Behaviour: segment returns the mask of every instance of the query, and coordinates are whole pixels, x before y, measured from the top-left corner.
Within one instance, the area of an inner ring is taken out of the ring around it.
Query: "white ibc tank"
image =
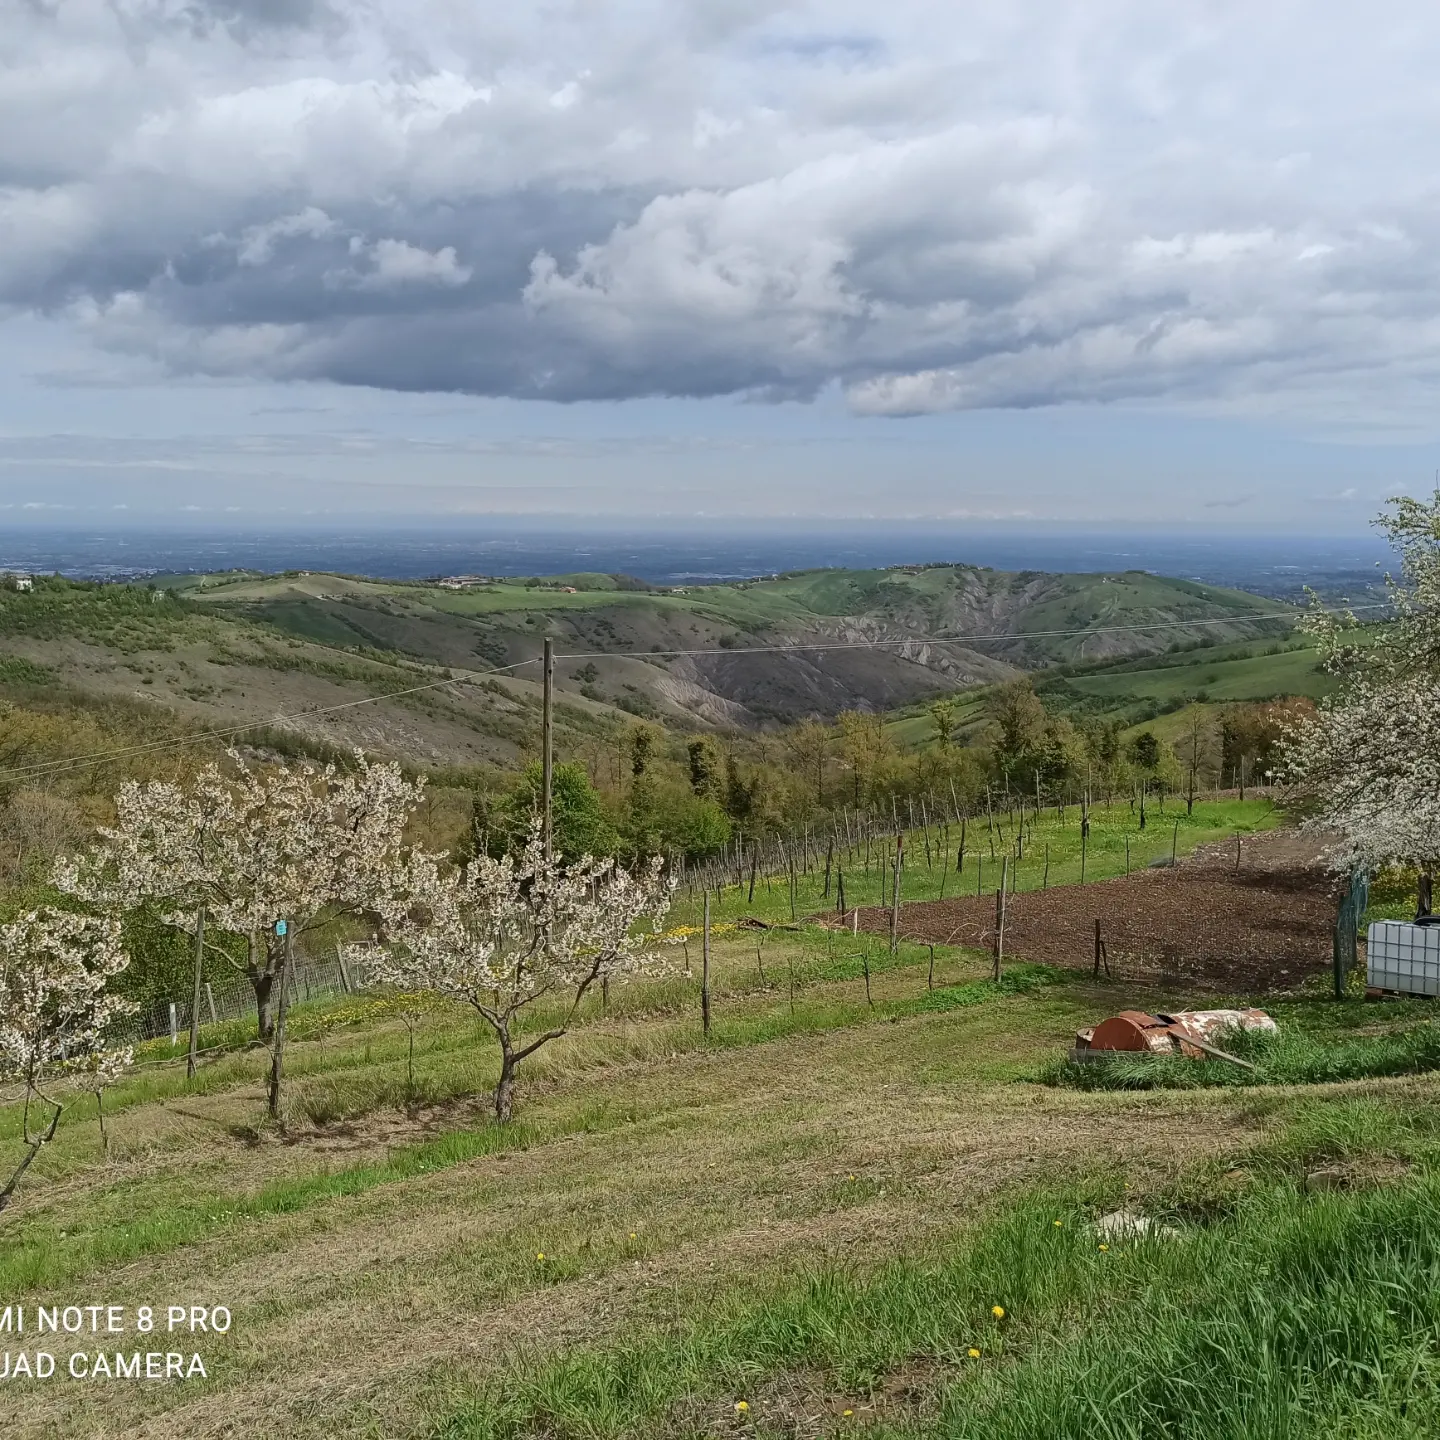
[[[1367,987],[1425,996],[1440,996],[1440,926],[1424,926],[1398,921],[1379,921],[1369,925],[1367,941]]]

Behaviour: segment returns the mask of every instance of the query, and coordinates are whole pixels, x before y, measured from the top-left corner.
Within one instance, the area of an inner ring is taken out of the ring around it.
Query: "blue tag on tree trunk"
[[[275,933],[279,936],[283,937],[287,932],[287,921],[282,919],[275,922]]]

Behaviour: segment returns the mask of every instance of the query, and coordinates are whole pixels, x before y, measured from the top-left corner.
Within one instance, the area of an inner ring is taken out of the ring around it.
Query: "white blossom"
[[[1400,575],[1386,577],[1393,618],[1366,631],[1349,616],[1339,618],[1317,609],[1306,625],[1318,640],[1325,667],[1342,680],[1338,693],[1322,700],[1314,717],[1300,722],[1288,738],[1284,768],[1291,795],[1315,806],[1310,824],[1332,830],[1339,838],[1332,855],[1337,863],[1373,871],[1388,866],[1414,866],[1427,878],[1440,866],[1440,494],[1428,503],[1399,497],[1379,523],[1401,556]]]
[[[415,857],[403,902],[387,915],[388,946],[371,965],[376,978],[403,988],[431,991],[469,1004],[491,1027],[501,1048],[501,1078],[496,1093],[496,1115],[504,1121],[511,1114],[514,1068],[542,1045],[565,1034],[577,1006],[593,985],[668,970],[674,962],[663,953],[660,928],[674,889],[658,857],[631,874],[610,860],[585,857],[569,867],[546,857],[538,824],[519,853],[497,860],[481,856],[457,871],[445,871],[430,857]],[[562,1002],[564,1014],[558,1023],[518,1046],[512,1034],[524,1010],[546,999]]]
[[[107,1084],[132,1060],[129,1046],[115,1043],[106,1035],[117,1019],[135,1010],[133,1004],[108,990],[108,985],[128,964],[116,916],[74,913],[49,907],[25,911],[0,928],[0,1078],[21,1080],[26,1090],[22,1123],[26,1154],[0,1193],[0,1209],[9,1201],[17,1182],[38,1151],[53,1135],[64,1105],[44,1092],[48,1081],[68,1074],[87,1073],[93,1090]],[[31,1113],[36,1101],[53,1107],[47,1124],[32,1130]]]
[[[159,902],[165,923],[189,929],[203,912],[206,948],[234,964],[223,936],[240,936],[247,952],[243,968],[255,992],[261,1036],[274,1046],[270,1109],[277,1111],[283,1041],[283,991],[286,956],[303,933],[334,916],[390,913],[399,902],[397,887],[407,875],[405,829],[423,793],[424,780],[407,780],[397,763],[372,763],[357,751],[353,771],[309,764],[253,766],[232,749],[227,769],[211,762],[185,787],[171,782],[126,783],[117,798],[115,824],[101,831],[101,843],[95,854],[59,861],[53,876],[58,887],[95,905],[131,907],[146,901]]]
[[[189,928],[197,911],[204,910],[212,929],[244,937],[250,950],[246,969],[262,1003],[262,1030],[269,1030],[266,1001],[285,948],[275,929],[280,920],[297,936],[333,912],[379,913],[390,905],[403,851],[405,827],[423,792],[424,779],[407,780],[397,763],[373,764],[358,752],[353,772],[304,764],[254,768],[233,750],[229,772],[212,762],[187,787],[168,782],[127,783],[118,795],[116,824],[100,831],[102,845],[93,855],[60,861],[55,871],[56,886],[94,904],[132,906],[148,900],[161,902],[166,923]]]

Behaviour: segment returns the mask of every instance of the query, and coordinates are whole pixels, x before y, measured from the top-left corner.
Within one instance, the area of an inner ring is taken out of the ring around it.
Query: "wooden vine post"
[[[1001,880],[996,892],[996,910],[993,967],[992,979],[997,982],[1001,979],[1003,963],[1004,943],[1004,933],[1006,914],[1006,889],[1008,874],[1008,856],[1002,859]]]
[[[709,986],[710,960],[711,904],[709,889],[707,889],[704,902],[702,952],[702,981],[701,992],[702,1014],[702,1033],[707,1040],[711,1026],[710,988]]]
[[[895,955],[898,949],[898,932],[901,898],[901,889],[903,869],[903,852],[904,836],[903,832],[897,832],[892,889],[892,901],[890,923],[890,954]]]

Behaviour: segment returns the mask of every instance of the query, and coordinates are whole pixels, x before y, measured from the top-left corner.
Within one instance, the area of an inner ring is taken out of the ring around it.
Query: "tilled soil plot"
[[[1189,982],[1228,991],[1287,989],[1330,965],[1338,889],[1335,877],[1322,863],[1319,845],[1293,832],[1277,831],[1244,838],[1238,870],[1234,841],[1203,848],[1173,869],[1147,870],[1092,884],[1007,896],[1004,949],[1008,957],[1089,970],[1094,962],[1095,921],[1099,920],[1112,973],[1118,978]],[[900,935],[907,940],[991,948],[994,940],[995,896],[991,895],[902,905]],[[860,911],[860,929],[888,934],[889,911],[870,906]]]

